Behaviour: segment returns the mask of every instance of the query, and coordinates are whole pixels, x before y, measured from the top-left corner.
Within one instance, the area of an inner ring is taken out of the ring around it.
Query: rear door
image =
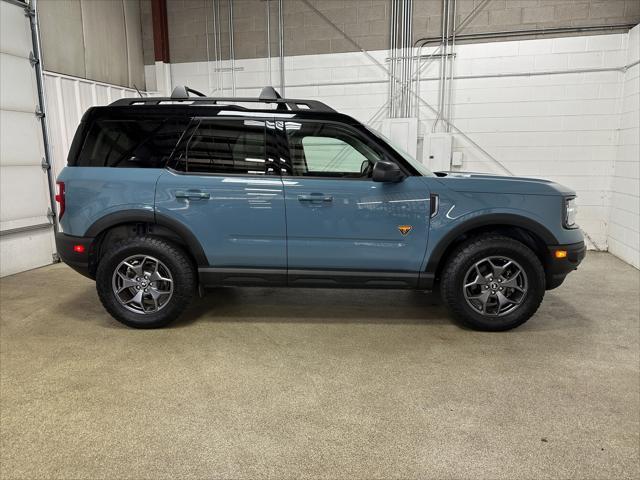
[[[229,118],[212,117],[195,119],[177,148],[167,170],[159,179],[156,191],[156,212],[182,224],[194,233],[203,248],[210,267],[200,272],[205,284],[255,284],[284,282],[286,278],[286,233],[283,184],[271,156],[265,119],[236,117]]]
[[[283,176],[287,217],[289,284],[361,284],[371,286],[416,286],[427,243],[429,224],[429,190],[419,177],[409,176],[399,183],[381,183],[372,181],[371,174],[374,163],[379,160],[392,160],[369,138],[359,131],[348,126],[336,123],[297,120],[284,122],[284,134],[289,147],[291,175]]]

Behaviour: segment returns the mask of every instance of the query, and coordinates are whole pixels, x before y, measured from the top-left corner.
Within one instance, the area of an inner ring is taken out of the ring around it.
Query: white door
[[[47,172],[41,167],[44,154],[44,148],[40,121],[35,113],[38,108],[38,98],[35,68],[30,63],[29,56],[33,50],[30,23],[23,7],[14,2],[0,0],[0,277],[52,263],[55,246],[52,226],[47,215],[50,205]]]

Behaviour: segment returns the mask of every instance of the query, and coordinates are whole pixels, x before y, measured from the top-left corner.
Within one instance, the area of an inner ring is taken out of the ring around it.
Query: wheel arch
[[[556,236],[546,227],[538,222],[529,218],[514,214],[489,214],[470,219],[458,225],[447,233],[435,246],[431,252],[426,268],[426,274],[437,280],[451,253],[460,243],[472,237],[485,233],[499,233],[519,241],[531,248],[545,266],[544,256],[546,252],[546,246],[559,243]]]
[[[111,244],[111,237],[121,237],[141,235],[149,235],[169,240],[183,247],[188,256],[192,259],[196,267],[208,266],[208,261],[202,246],[193,232],[184,224],[165,215],[149,210],[141,209],[137,210],[125,210],[112,213],[101,218],[92,224],[87,230],[84,236],[94,238],[91,248],[92,260],[89,268],[94,272],[100,257],[103,244]]]

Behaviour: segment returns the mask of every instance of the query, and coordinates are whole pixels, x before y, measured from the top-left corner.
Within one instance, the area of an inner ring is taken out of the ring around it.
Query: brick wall
[[[640,0],[491,0],[460,33],[474,33],[524,29],[640,23]],[[201,61],[214,58],[214,26],[211,0],[167,0],[171,57],[173,63]],[[366,50],[388,49],[390,0],[310,0],[311,4],[347,33]],[[292,55],[351,52],[358,50],[338,32],[330,26],[301,0],[284,0],[285,54]],[[265,0],[234,0],[234,36],[235,56],[239,59],[265,57],[267,52],[266,5]],[[441,0],[414,0],[414,39],[439,35],[441,26]],[[149,0],[142,0],[145,64],[153,64],[153,47],[150,18]],[[226,0],[220,0],[221,22],[221,46],[224,58],[229,57],[228,24],[228,4]],[[271,26],[272,54],[277,55],[278,22],[277,0],[271,0]],[[481,0],[457,0],[457,22],[460,23]]]

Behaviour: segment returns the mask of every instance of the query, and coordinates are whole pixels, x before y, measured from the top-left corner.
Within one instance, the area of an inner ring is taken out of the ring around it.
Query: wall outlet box
[[[451,168],[451,162],[453,139],[452,134],[448,133],[433,133],[429,132],[425,137],[425,143],[424,154],[425,158],[423,162],[431,171],[449,171]]]
[[[462,167],[463,163],[463,152],[459,151],[458,151],[452,153],[451,164],[452,167]]]
[[[382,121],[381,129],[380,127],[381,133],[390,139],[397,145],[415,158],[417,153],[418,133],[418,118],[387,118]]]

